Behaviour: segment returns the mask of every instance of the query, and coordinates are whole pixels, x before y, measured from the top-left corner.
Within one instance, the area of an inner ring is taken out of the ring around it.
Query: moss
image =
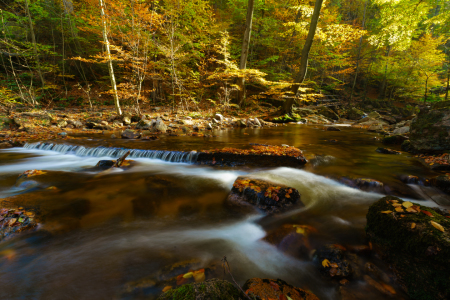
[[[275,118],[274,118],[273,122],[278,123],[296,122],[297,122],[301,120],[301,116],[295,113],[291,113],[293,114],[286,114],[282,116]]]
[[[449,109],[437,109],[435,110],[423,111],[415,118],[411,124],[411,132],[410,136],[413,147],[420,151],[439,151],[447,149],[450,149],[450,141],[448,132],[449,126],[445,124],[449,121],[444,121],[444,117],[447,117],[450,113]]]
[[[385,214],[380,211],[395,210],[389,200],[397,200],[399,204],[404,202],[396,197],[387,196],[381,199],[371,206],[367,215],[367,222],[366,231],[370,239],[374,243],[381,254],[393,267],[401,284],[411,297],[419,300],[446,299],[450,298],[450,258],[450,220],[432,209],[415,204],[422,210],[430,212],[434,217],[430,217],[423,213],[411,214],[404,214],[404,217],[400,217],[401,213],[392,214]],[[446,229],[444,233],[431,226],[430,221],[438,222]],[[416,223],[415,228],[411,228],[412,223]]]
[[[386,145],[398,144],[402,144],[406,139],[407,138],[401,135],[394,135],[392,136],[387,136],[383,138],[382,143]]]
[[[172,290],[167,291],[158,298],[160,300],[241,300],[245,299],[245,295],[237,288],[231,283],[227,281],[216,279],[213,279],[200,283],[187,284]]]

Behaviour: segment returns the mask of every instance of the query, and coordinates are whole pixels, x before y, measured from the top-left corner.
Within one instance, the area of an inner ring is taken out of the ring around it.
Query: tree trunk
[[[427,76],[425,83],[425,88],[424,99],[424,103],[426,103],[427,97],[427,88],[428,80],[429,76]]]
[[[388,59],[391,48],[390,46],[387,47],[386,56],[385,54],[386,58],[385,72],[383,80],[380,87],[379,95],[379,99],[383,99],[385,95],[387,79],[387,72],[389,64]]]
[[[37,70],[42,86],[46,85],[45,84],[41,69],[40,61],[37,49],[35,34],[31,16],[29,8],[29,0],[25,0],[25,7],[28,18],[28,19],[30,30],[33,46],[33,51],[35,56],[37,68]]]
[[[109,41],[107,35],[107,29],[106,18],[104,10],[104,5],[103,0],[99,0],[101,14],[102,20],[103,38],[108,58],[108,67],[113,93],[114,100],[117,114],[122,116],[122,110],[121,112],[120,104],[117,91],[117,87],[114,72],[111,56],[110,47]]]
[[[290,98],[285,101],[282,109],[282,113],[291,113],[293,104],[295,100],[295,96],[297,93],[301,83],[304,81],[307,71],[309,51],[310,51],[313,41],[317,27],[319,17],[323,1],[324,0],[316,0],[314,9],[308,34],[302,52],[300,69],[292,87],[292,91],[294,94],[294,98]]]
[[[358,49],[356,65],[355,75],[352,87],[350,98],[350,102],[352,102],[353,95],[357,79],[360,63],[361,53],[363,36],[361,36],[359,41],[359,45]],[[367,0],[366,1],[364,5],[364,10],[362,24],[362,29],[364,30],[365,28],[366,9],[367,7]]]
[[[450,87],[450,68],[447,72],[447,87],[446,91],[445,100],[446,101],[448,100],[448,96]]]
[[[240,69],[242,70],[246,69],[246,67],[248,56],[252,27],[252,22],[254,10],[254,0],[249,0],[248,3],[246,21],[246,29],[244,35],[241,53],[240,64]],[[239,103],[240,107],[244,104],[245,100],[245,78],[241,76],[238,80],[238,85],[240,89],[238,93]]]

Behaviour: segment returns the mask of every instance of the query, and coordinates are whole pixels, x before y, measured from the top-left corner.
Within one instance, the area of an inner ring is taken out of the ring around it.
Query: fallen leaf
[[[445,230],[443,226],[436,222],[432,221],[430,221],[431,225],[442,232],[445,232]]]
[[[164,293],[172,289],[172,286],[167,286],[163,288],[162,292],[164,292]]]
[[[385,214],[389,214],[393,212],[389,210],[385,211],[381,211],[381,213]]]
[[[189,272],[185,274],[184,273],[183,278],[187,279],[193,277],[193,272]]]
[[[405,210],[408,212],[413,213],[417,213],[417,211],[411,207],[410,207]]]
[[[411,225],[411,229],[414,229],[416,227],[416,223],[412,223]]]
[[[325,267],[329,267],[330,265],[330,261],[328,259],[324,259],[322,262],[322,266]]]
[[[421,212],[430,217],[434,217],[433,216],[429,211],[423,210]]]
[[[412,207],[413,205],[414,204],[408,201],[406,202],[404,202],[402,203],[403,207],[408,208]]]
[[[395,210],[397,212],[404,212],[404,210],[400,207],[396,207]]]
[[[9,226],[11,226],[18,220],[15,218],[11,218],[8,223]]]
[[[394,203],[393,205],[392,203],[392,206],[397,207],[401,207],[402,205],[398,203]]]
[[[205,273],[203,272],[195,273],[195,271],[193,275],[195,282],[201,282],[205,281]]]

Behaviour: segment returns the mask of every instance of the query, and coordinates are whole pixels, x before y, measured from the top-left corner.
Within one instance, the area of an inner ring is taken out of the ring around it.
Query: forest
[[[238,0],[190,1],[174,0],[160,1],[110,0],[88,1],[40,1],[19,0],[1,2],[2,33],[0,38],[1,64],[1,105],[6,107],[17,104],[36,107],[53,107],[116,105],[116,112],[121,114],[120,106],[128,107],[140,114],[140,107],[160,105],[194,111],[204,107],[240,108],[274,99],[280,99],[299,90],[292,87],[296,84],[311,93],[337,94],[346,103],[368,99],[377,99],[406,102],[434,102],[448,99],[450,65],[450,2],[442,0],[424,1],[420,0],[356,0],[308,1]],[[312,22],[315,5],[317,13],[314,27]],[[308,43],[308,31],[312,34]]]

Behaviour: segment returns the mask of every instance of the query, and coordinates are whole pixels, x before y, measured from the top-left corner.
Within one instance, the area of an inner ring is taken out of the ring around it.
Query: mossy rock
[[[203,282],[184,285],[175,289],[170,290],[161,295],[158,299],[161,300],[242,300],[247,299],[245,295],[236,287],[231,283],[227,281],[216,279],[212,279]]]
[[[401,145],[401,150],[408,152],[414,151],[413,150],[413,148],[412,148],[410,140],[405,140]]]
[[[14,125],[14,119],[11,119],[5,116],[0,116],[0,130],[6,130],[10,129],[10,127]]]
[[[450,299],[450,218],[437,210],[414,203],[413,209],[420,212],[415,213],[407,212],[397,212],[392,204],[399,204],[403,206],[404,201],[395,197],[387,196],[372,204],[368,210],[366,232],[375,249],[390,265],[396,274],[398,282],[403,289],[407,292],[412,299],[424,300],[441,299]],[[432,225],[431,221],[438,223],[443,227],[444,233]]]
[[[308,300],[320,300],[317,296],[310,292],[293,286],[280,279],[269,279],[253,278],[248,280],[247,280],[243,287],[243,288],[246,293],[250,298],[255,300],[276,299]]]
[[[339,120],[339,116],[331,109],[327,107],[323,106],[318,108],[318,113],[329,119],[334,120]]]
[[[362,118],[366,114],[360,110],[354,107],[351,107],[347,112],[347,118],[351,120],[358,120]]]
[[[410,128],[410,138],[412,147],[420,152],[440,152],[450,149],[450,109],[427,110],[421,111],[417,116],[417,117],[412,120]]]
[[[301,120],[301,116],[295,113],[291,113],[293,114],[285,114],[285,115],[274,118],[272,122],[277,123],[284,123],[293,122],[297,122]]]

